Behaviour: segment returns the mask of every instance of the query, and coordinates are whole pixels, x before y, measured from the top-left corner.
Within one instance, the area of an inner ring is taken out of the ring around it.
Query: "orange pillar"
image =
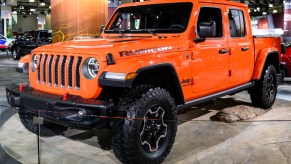
[[[51,15],[53,35],[53,41],[54,43],[68,40],[72,39],[76,36],[95,36],[99,34],[100,27],[106,23],[108,18],[108,0],[51,0]]]

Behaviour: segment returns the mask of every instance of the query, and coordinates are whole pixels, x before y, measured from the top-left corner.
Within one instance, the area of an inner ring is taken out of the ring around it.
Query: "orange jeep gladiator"
[[[120,5],[104,29],[100,38],[76,40],[42,46],[20,60],[17,71],[29,74],[29,84],[11,85],[6,88],[8,101],[11,106],[17,107],[20,119],[24,126],[33,133],[37,133],[37,126],[33,121],[33,117],[37,116],[44,119],[40,129],[40,136],[49,136],[60,133],[68,127],[83,129],[91,129],[97,127],[112,127],[112,148],[117,158],[124,163],[161,163],[169,153],[174,142],[177,128],[177,111],[188,107],[226,95],[233,94],[247,89],[254,106],[266,109],[271,107],[276,99],[277,89],[277,77],[280,71],[281,37],[253,36],[250,18],[247,6],[243,4],[224,0],[219,1],[211,0],[153,0],[144,2]]]

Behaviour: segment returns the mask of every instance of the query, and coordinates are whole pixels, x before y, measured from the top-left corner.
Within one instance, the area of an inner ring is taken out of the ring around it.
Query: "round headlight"
[[[31,62],[31,68],[33,72],[34,72],[37,67],[38,59],[38,57],[35,53],[32,57]]]
[[[87,58],[82,67],[83,74],[87,79],[91,79],[96,77],[99,71],[99,65],[98,61],[94,58]]]

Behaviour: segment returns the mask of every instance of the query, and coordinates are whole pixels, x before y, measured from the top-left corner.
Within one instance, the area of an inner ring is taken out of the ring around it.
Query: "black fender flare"
[[[143,67],[138,69],[136,72],[137,74],[135,78],[130,80],[119,80],[105,79],[105,76],[106,72],[103,72],[98,79],[99,85],[104,86],[112,87],[131,88],[133,85],[137,77],[143,73],[143,72],[151,70],[159,70],[163,68],[170,71],[172,80],[175,85],[175,93],[179,95],[171,95],[174,97],[179,98],[175,101],[179,103],[177,105],[185,104],[184,103],[184,97],[182,89],[176,70],[175,70],[173,65],[169,63],[162,63],[160,64],[152,65]]]

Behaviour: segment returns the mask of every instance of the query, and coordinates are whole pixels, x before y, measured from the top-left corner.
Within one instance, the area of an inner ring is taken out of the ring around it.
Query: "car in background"
[[[284,77],[291,77],[291,42],[287,44],[286,45],[286,50],[282,57],[282,62],[286,63],[285,64],[284,75]]]
[[[26,32],[20,37],[9,45],[8,48],[12,55],[13,60],[17,60],[21,57],[31,53],[32,50],[38,47],[52,43],[52,35],[51,31],[47,30],[35,30],[31,31],[28,31]]]
[[[0,50],[2,51],[6,51],[7,49],[7,44],[6,46],[7,38],[6,37],[0,34]]]

